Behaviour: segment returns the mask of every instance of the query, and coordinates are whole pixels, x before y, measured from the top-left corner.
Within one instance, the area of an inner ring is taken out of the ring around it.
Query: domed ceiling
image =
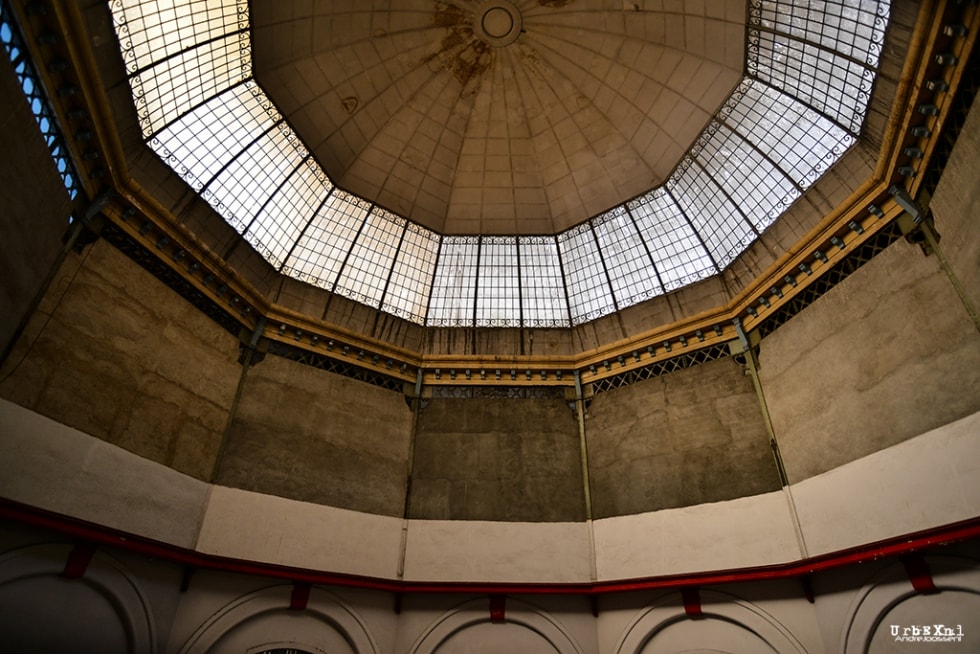
[[[441,233],[461,234],[555,234],[663,183],[741,78],[744,69],[745,1],[673,2],[610,2],[606,0],[439,1],[414,0],[382,3],[295,2],[252,2],[253,69],[257,80],[336,184]]]
[[[596,0],[372,3],[338,2],[116,0],[109,4],[145,142],[279,272],[421,325],[441,327],[566,327],[578,325],[717,274],[725,269],[857,141],[870,98],[889,14],[886,0],[749,0],[749,4],[695,0],[600,3]]]

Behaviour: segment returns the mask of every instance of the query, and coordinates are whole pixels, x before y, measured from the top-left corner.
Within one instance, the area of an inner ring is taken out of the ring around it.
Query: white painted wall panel
[[[974,518],[980,515],[980,412],[811,478],[793,486],[793,492],[807,547],[811,556],[839,550]]]
[[[765,565],[792,561],[800,557],[799,548],[793,530],[787,501],[783,492],[779,491],[735,500],[597,520],[594,525],[598,580],[603,581]]]
[[[201,529],[197,547],[199,552],[254,561],[380,578],[392,579],[397,577],[402,523],[401,519],[312,504],[243,490],[214,486]]]
[[[584,523],[517,523],[466,521],[415,521],[410,522],[406,547],[405,578],[413,581],[532,582],[574,583],[589,582],[591,573],[588,525]]]
[[[210,485],[1,399],[0,401],[0,496],[18,502],[185,548],[194,548]]]

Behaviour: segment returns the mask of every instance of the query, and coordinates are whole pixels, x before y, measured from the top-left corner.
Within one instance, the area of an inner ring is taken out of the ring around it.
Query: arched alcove
[[[154,652],[159,649],[154,633],[154,621],[138,583],[118,562],[104,552],[96,552],[86,566],[73,573],[66,573],[66,565],[73,553],[73,546],[61,544],[40,544],[17,549],[0,556],[0,631],[4,636],[4,650],[10,652],[48,652],[65,651],[88,652]]]
[[[861,589],[852,602],[844,626],[842,641],[844,654],[882,654],[905,651],[915,647],[940,646],[954,647],[963,651],[976,651],[980,643],[980,636],[973,627],[980,612],[980,561],[963,557],[929,556],[912,564],[920,575],[927,574],[932,587],[921,593],[912,588],[906,567],[898,562],[881,571]],[[930,644],[926,641],[901,640],[908,637],[928,639],[934,637],[937,625],[949,627],[957,634],[962,633],[962,639],[954,644]],[[925,633],[926,626],[931,633]]]
[[[441,616],[431,624],[409,650],[410,654],[451,654],[470,652],[483,654],[498,651],[502,642],[514,642],[530,649],[517,648],[513,651],[525,651],[534,653],[583,654],[583,650],[570,633],[551,615],[526,602],[508,599],[504,618],[495,623],[491,621],[488,600],[483,599],[464,602]]]
[[[209,616],[200,616],[200,626],[180,648],[181,654],[203,654],[207,652],[249,652],[288,647],[315,652],[341,652],[352,654],[379,654],[378,648],[363,622],[354,609],[328,591],[317,587],[311,588],[305,608],[298,610],[290,610],[293,587],[287,584],[269,587],[238,597]]]
[[[701,591],[699,595],[701,603],[701,615],[688,616],[678,594],[666,594],[638,613],[623,633],[615,650],[617,654],[661,654],[683,652],[719,651],[734,654],[755,654],[763,652],[777,652],[781,654],[804,654],[807,650],[788,629],[761,607],[731,594],[714,591]]]

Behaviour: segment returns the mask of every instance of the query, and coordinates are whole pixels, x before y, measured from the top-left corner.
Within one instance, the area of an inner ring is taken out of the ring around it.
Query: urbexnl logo
[[[933,643],[952,642],[961,643],[964,636],[962,624],[955,627],[938,624],[932,625],[912,625],[908,626],[890,625],[891,634],[897,642],[929,642]]]

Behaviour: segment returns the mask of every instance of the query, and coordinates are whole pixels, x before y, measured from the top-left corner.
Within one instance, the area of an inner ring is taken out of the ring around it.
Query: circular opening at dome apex
[[[522,27],[522,20],[520,12],[513,4],[500,0],[495,0],[483,4],[478,9],[475,16],[474,26],[478,36],[490,45],[498,47],[507,45],[515,41],[521,33]]]
[[[501,38],[510,33],[513,28],[513,17],[505,9],[498,7],[494,7],[487,11],[483,16],[482,23],[484,30],[490,35],[497,38]]]

